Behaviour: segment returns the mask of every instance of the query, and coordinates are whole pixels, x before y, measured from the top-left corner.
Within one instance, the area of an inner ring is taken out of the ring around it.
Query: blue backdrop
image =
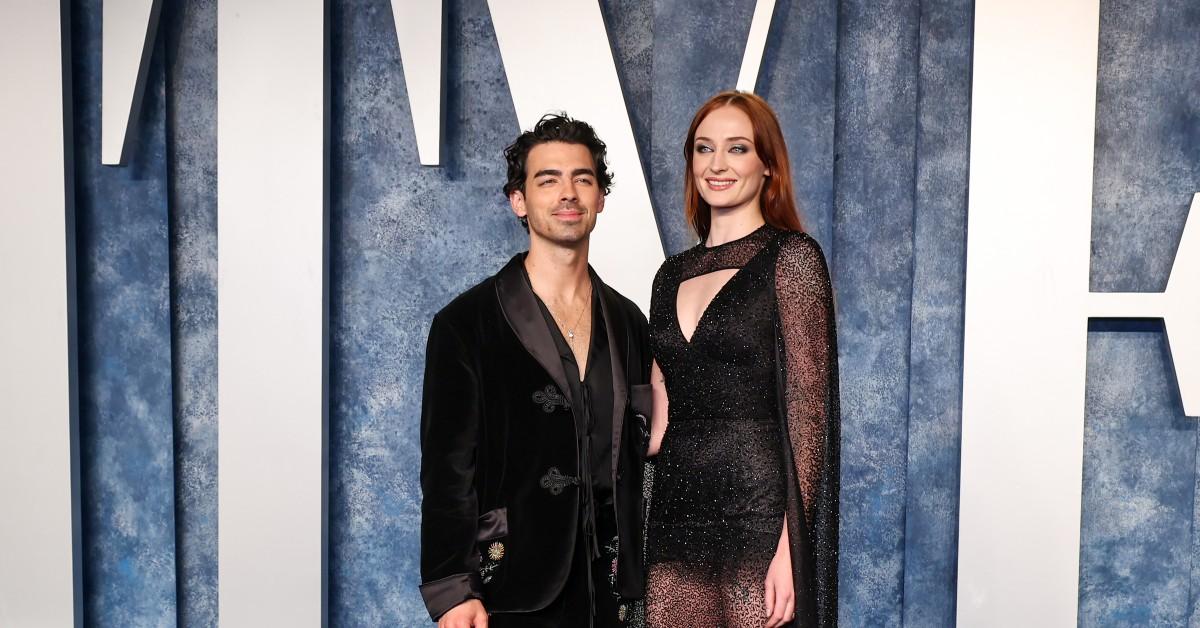
[[[954,618],[963,301],[973,6],[969,0],[778,0],[758,90],[778,111],[786,133],[804,221],[829,256],[837,295],[843,406],[841,617],[846,626],[948,626]],[[216,205],[216,1],[167,2],[131,163],[124,168],[99,167],[99,0],[72,2],[76,158],[85,607],[88,626],[217,625]],[[448,0],[446,131],[442,167],[419,167],[389,2],[381,0],[332,0],[330,619],[335,626],[413,626],[428,621],[417,593],[419,507],[417,425],[425,334],[431,315],[453,296],[496,269],[526,242],[500,191],[505,174],[500,150],[519,132],[485,0]],[[1094,324],[1089,335],[1080,581],[1081,626],[1184,625],[1200,621],[1200,551],[1196,424],[1182,415],[1159,324],[1137,322]],[[1194,0],[1103,0],[1101,9],[1091,289],[1150,292],[1164,287],[1191,195],[1200,188],[1200,9]],[[754,2],[703,0],[603,0],[601,5],[667,253],[692,244],[679,210],[683,135],[695,106],[736,79]]]

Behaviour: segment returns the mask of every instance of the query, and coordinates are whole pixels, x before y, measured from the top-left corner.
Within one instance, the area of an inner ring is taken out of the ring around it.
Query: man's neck
[[[531,240],[529,251],[524,261],[524,265],[535,293],[545,301],[568,303],[587,298],[586,293],[590,288],[590,280],[588,272],[588,241],[586,240],[573,247],[565,247],[535,239]]]

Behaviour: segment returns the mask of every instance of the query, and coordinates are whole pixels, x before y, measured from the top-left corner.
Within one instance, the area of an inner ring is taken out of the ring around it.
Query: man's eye
[[[593,183],[591,179],[586,177],[582,177],[575,180],[577,181],[575,182],[586,185],[590,185]]]
[[[543,187],[556,183],[556,179],[543,179],[537,184],[541,187]]]

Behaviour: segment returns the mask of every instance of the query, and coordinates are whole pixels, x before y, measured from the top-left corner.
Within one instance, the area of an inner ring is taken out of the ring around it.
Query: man
[[[643,596],[642,533],[642,460],[645,442],[644,416],[649,416],[649,352],[646,319],[634,304],[604,284],[588,264],[589,240],[611,184],[603,144],[588,124],[559,115],[548,115],[505,150],[509,177],[504,189],[514,213],[530,233],[529,252],[517,255],[496,274],[456,298],[434,317],[428,341],[422,420],[422,594],[430,614],[442,628],[621,626],[633,617],[632,600]]]

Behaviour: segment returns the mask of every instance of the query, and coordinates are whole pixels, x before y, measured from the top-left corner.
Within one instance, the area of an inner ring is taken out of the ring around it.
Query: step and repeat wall
[[[842,626],[1189,625],[1200,621],[1200,432],[1200,164],[1200,6],[1193,0],[1071,0],[1046,6],[1032,0],[615,0],[558,2],[326,0],[14,1],[0,7],[0,401],[0,626],[419,626],[429,621],[419,595],[419,411],[426,334],[433,313],[528,244],[503,195],[503,148],[546,111],[560,109],[594,123],[609,146],[616,185],[593,237],[596,269],[645,309],[657,264],[696,242],[682,218],[683,141],[693,110],[716,91],[738,87],[760,93],[780,114],[804,223],[826,252],[835,286],[842,401],[840,616]]]

